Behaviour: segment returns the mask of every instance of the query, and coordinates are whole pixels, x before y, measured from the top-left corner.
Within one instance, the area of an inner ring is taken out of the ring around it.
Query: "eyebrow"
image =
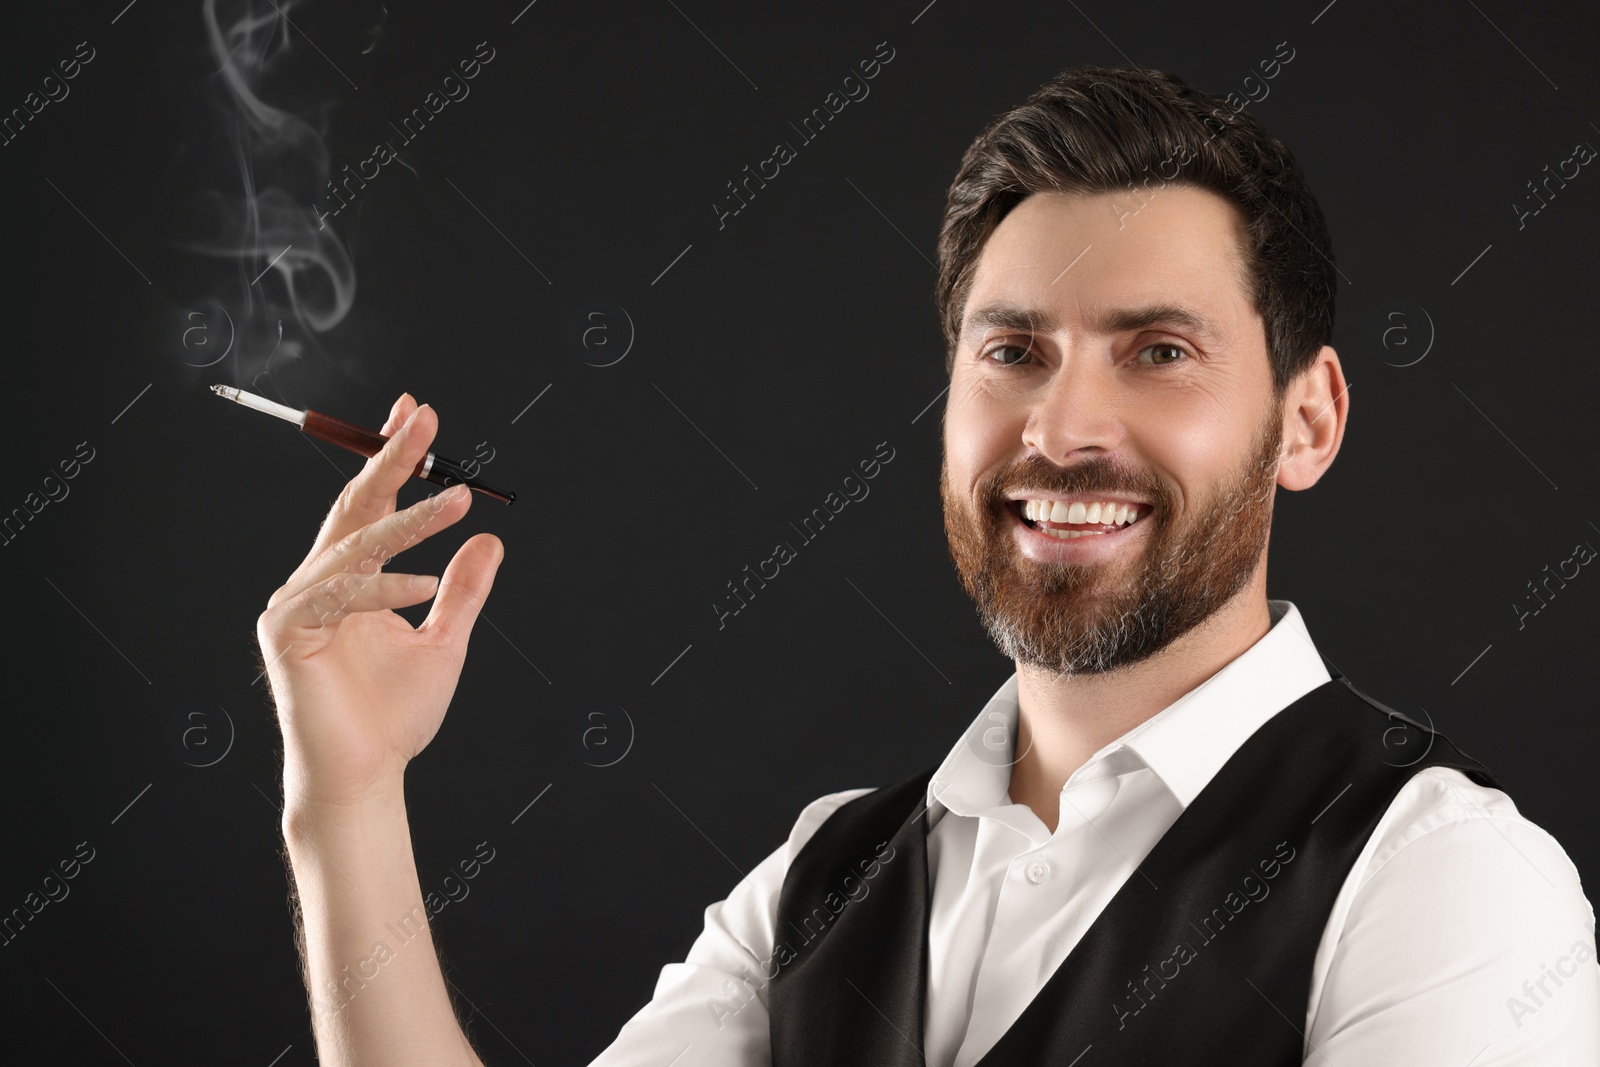
[[[1160,326],[1167,326],[1190,333],[1208,345],[1220,345],[1223,334],[1211,321],[1193,310],[1174,304],[1153,304],[1144,306],[1110,309],[1093,316],[1088,323],[1090,330],[1100,333],[1120,333]],[[1004,302],[997,302],[974,309],[968,316],[963,329],[963,338],[982,329],[995,327],[1034,334],[1055,332],[1056,322],[1047,311]]]

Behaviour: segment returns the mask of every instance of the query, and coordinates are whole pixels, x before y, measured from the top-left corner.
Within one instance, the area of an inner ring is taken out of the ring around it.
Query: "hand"
[[[436,437],[437,415],[402,393],[382,430],[391,439],[340,492],[305,560],[272,596],[257,621],[257,633],[285,744],[285,812],[306,806],[356,804],[381,794],[401,792],[404,768],[435,736],[457,684],[472,626],[489,592],[504,552],[500,539],[485,532],[469,538],[453,556],[441,579],[381,572],[382,565],[398,553],[458,521],[470,507],[470,491],[460,484],[396,512],[396,494]],[[424,602],[439,590],[426,619],[415,628],[392,609]]]

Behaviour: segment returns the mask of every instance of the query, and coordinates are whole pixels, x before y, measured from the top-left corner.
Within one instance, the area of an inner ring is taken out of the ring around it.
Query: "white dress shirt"
[[[1309,1002],[1293,1024],[1303,1035],[1306,1067],[1510,1067],[1594,1067],[1600,1063],[1600,961],[1596,960],[1594,914],[1566,852],[1546,831],[1522,817],[1504,791],[1480,786],[1454,769],[1427,768],[1411,776],[1376,827],[1336,898],[1314,960]],[[928,1067],[972,1067],[1009,1028],[1167,829],[1235,751],[1270,717],[1330,678],[1293,603],[1273,600],[1269,632],[1211,678],[1096,753],[1064,783],[1056,831],[1009,797],[1009,766],[1018,710],[1016,673],[1003,682],[929,782],[928,862],[931,886],[925,1048]],[[590,1067],[765,1067],[771,1063],[764,963],[772,957],[778,898],[788,864],[820,824],[842,804],[871,790],[861,787],[824,795],[803,808],[788,839],[704,913],[704,928],[683,962],[663,966],[652,996]]]

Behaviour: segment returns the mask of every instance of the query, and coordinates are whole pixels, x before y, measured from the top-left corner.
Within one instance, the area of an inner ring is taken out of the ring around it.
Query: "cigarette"
[[[379,433],[313,410],[298,410],[237,388],[212,384],[212,391],[225,398],[296,424],[302,432],[369,458],[377,453],[389,438]],[[412,471],[413,476],[447,487],[460,484],[509,504],[514,502],[516,494],[490,487],[469,474],[463,465],[429,451]]]

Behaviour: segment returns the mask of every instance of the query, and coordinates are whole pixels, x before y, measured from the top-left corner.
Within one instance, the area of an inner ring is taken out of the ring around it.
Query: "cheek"
[[[1238,412],[1207,404],[1194,405],[1171,405],[1143,420],[1137,433],[1140,450],[1154,467],[1177,484],[1187,502],[1212,491],[1211,487],[1232,474],[1249,444],[1253,428],[1242,424]]]
[[[944,446],[952,485],[959,493],[966,494],[973,484],[997,467],[1005,465],[1018,448],[1027,411],[1018,411],[982,391],[965,387],[958,381],[952,384],[946,407],[944,421]]]

